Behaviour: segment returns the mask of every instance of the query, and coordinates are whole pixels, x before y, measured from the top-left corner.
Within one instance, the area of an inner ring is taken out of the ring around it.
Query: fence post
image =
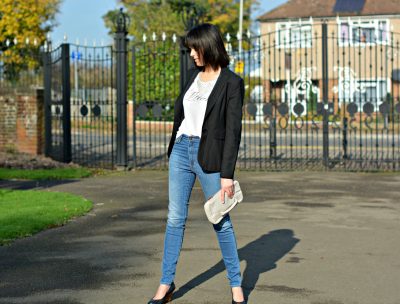
[[[71,132],[70,97],[71,92],[70,87],[70,58],[69,51],[70,49],[69,44],[61,44],[62,72],[62,93],[63,113],[62,117],[63,121],[63,162],[67,163],[71,162],[72,158],[71,145]]]
[[[122,7],[117,18],[117,28],[115,36],[116,56],[116,77],[117,99],[117,157],[116,166],[120,168],[127,168],[127,45],[128,41],[127,36],[127,16],[122,12]]]
[[[50,158],[51,154],[51,145],[52,141],[51,124],[51,50],[45,49],[42,54],[43,58],[44,80],[44,99],[45,131],[45,156]]]
[[[348,129],[348,121],[347,117],[344,117],[343,120],[343,135],[342,133],[343,139],[342,143],[343,147],[343,159],[347,159],[348,155],[347,154],[347,149],[348,141],[347,137]]]
[[[322,24],[322,69],[323,76],[322,74],[323,82],[323,102],[324,106],[322,111],[323,115],[323,163],[325,167],[329,167],[329,117],[328,94],[328,87],[329,83],[328,82],[329,78],[328,61],[328,28],[326,20]]]
[[[180,37],[180,92],[182,92],[185,84],[188,79],[188,70],[191,66],[190,61],[190,51],[184,44],[184,37]]]
[[[133,109],[133,113],[132,117],[133,123],[133,167],[136,168],[137,166],[137,150],[136,139],[137,141],[136,132],[136,114],[137,116],[136,109],[136,50],[135,46],[132,46],[132,91]]]
[[[269,132],[270,142],[269,141],[270,149],[270,158],[275,162],[277,158],[277,150],[276,131],[276,115],[271,115],[269,128]]]

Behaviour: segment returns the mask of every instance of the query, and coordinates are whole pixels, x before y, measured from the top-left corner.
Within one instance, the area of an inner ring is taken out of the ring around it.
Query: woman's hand
[[[223,178],[221,178],[221,192],[220,199],[223,204],[224,202],[224,193],[226,192],[229,198],[232,198],[234,193],[234,186],[233,179]]]

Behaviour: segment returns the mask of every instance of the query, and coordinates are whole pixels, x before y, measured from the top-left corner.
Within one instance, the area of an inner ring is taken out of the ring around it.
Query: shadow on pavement
[[[295,246],[299,239],[294,237],[293,231],[289,229],[278,229],[263,235],[254,241],[241,248],[238,250],[240,261],[245,260],[247,265],[243,273],[242,285],[246,300],[254,289],[260,275],[261,274],[277,267],[275,263],[288,253]],[[183,296],[192,289],[210,279],[221,272],[225,272],[225,267],[222,259],[208,270],[200,274],[179,288],[179,290],[174,293],[174,299],[177,299]]]
[[[81,180],[79,179],[73,179],[51,180],[9,180],[5,179],[7,180],[0,180],[0,189],[26,190],[34,189],[36,190],[54,187],[60,185],[69,183],[78,182]]]

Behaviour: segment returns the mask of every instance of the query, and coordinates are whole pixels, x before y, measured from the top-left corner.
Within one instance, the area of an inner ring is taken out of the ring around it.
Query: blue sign
[[[78,51],[72,51],[71,55],[71,59],[76,60],[81,60],[82,58],[82,53]]]

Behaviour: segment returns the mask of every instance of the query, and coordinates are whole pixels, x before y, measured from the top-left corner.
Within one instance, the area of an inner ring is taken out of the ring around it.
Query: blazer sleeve
[[[226,121],[225,140],[221,168],[220,176],[223,178],[228,178],[233,179],[241,139],[242,121],[242,111],[244,96],[244,82],[242,78],[237,78],[239,79],[238,83],[233,84],[233,88],[228,92],[228,98],[226,107]]]

